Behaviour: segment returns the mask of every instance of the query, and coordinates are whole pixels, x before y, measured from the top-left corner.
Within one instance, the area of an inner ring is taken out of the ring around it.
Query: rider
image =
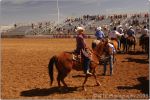
[[[99,40],[103,40],[105,37],[104,32],[103,32],[101,27],[97,27],[95,35],[98,41]]]
[[[127,34],[129,37],[133,36],[134,38],[135,43],[136,43],[135,32],[135,31],[132,26],[129,26],[129,29],[127,30]]]
[[[116,29],[116,27],[114,27],[112,31],[109,33],[108,37],[112,40],[116,40],[118,42],[118,37],[120,37],[124,34],[120,34]],[[118,44],[118,45],[119,45],[120,44]],[[118,47],[118,49],[119,49],[119,48]]]
[[[90,68],[90,60],[91,62],[90,58],[90,54],[89,54],[86,52],[87,48],[86,41],[85,43],[85,39],[84,36],[85,38],[84,34],[84,30],[86,30],[82,27],[77,27],[76,32],[78,33],[76,39],[76,48],[75,52],[79,55],[81,54],[82,59],[83,57],[83,62],[84,66],[83,64],[85,74],[90,75],[91,75],[93,74],[89,72]]]
[[[146,26],[144,26],[144,28],[142,29],[141,33],[142,35],[140,36],[140,41],[142,41],[144,36],[148,36],[149,31],[148,28],[146,28]],[[142,45],[140,44],[140,45]],[[141,43],[141,42],[140,42]]]
[[[108,62],[110,65],[110,74],[112,77],[113,71],[113,65],[114,59],[114,55],[116,52],[116,51],[114,47],[110,42],[109,44],[109,39],[106,39],[106,45],[107,43],[106,48],[107,46],[112,49],[111,54],[109,54]],[[103,75],[106,75],[107,66],[107,62],[105,60],[104,65],[104,71]],[[108,49],[108,48],[107,47],[107,49]]]

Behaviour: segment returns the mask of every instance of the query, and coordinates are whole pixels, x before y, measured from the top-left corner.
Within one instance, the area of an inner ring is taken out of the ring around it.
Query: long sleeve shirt
[[[105,36],[103,32],[104,31],[96,31],[95,35],[97,38],[98,39],[103,39]]]
[[[84,36],[80,34],[81,35],[77,35],[76,40],[76,53],[80,54],[81,50],[86,48],[86,44],[84,38]]]
[[[127,32],[127,35],[130,36],[135,35],[135,31],[133,29],[129,29]]]
[[[120,34],[120,33],[116,31],[113,31],[109,33],[109,38],[117,38],[118,36],[122,36],[124,34]]]

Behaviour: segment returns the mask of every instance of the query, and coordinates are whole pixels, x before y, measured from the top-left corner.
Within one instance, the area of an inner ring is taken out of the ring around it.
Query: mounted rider
[[[148,28],[145,26],[144,26],[141,32],[142,35],[140,37],[140,45],[142,45],[141,42],[141,40],[142,42],[145,36],[149,36],[148,32],[149,34],[149,32]]]
[[[104,40],[105,36],[104,32],[103,32],[101,27],[97,27],[96,30],[95,37],[97,38],[93,40],[92,43],[92,48],[95,48],[97,44],[98,44],[102,41]]]
[[[75,53],[77,53],[77,55],[81,55],[81,57],[83,60],[83,65],[85,74],[90,75],[91,75],[93,74],[89,72],[90,69],[91,55],[87,47],[87,45],[85,41],[85,34],[84,33],[85,29],[82,27],[77,27],[77,29],[75,31],[77,32],[76,43],[76,48]]]
[[[96,30],[95,37],[96,35],[97,40],[102,40],[106,37],[105,36],[104,32],[103,32],[101,27],[97,27]]]
[[[121,34],[118,32],[116,27],[115,26],[111,32],[110,32],[108,36],[110,38],[108,39],[114,40],[118,42],[119,37],[120,37],[124,34]],[[119,44],[118,43],[118,45],[119,45]],[[119,48],[118,47],[118,49],[119,49]]]
[[[129,30],[128,28],[127,33],[128,37],[133,37],[136,44],[135,32],[135,31],[132,26],[129,26]]]

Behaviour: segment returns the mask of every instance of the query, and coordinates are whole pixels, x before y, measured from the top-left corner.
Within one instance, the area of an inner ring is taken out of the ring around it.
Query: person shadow
[[[68,87],[66,91],[66,88],[63,87],[60,91],[60,88],[58,87],[53,87],[51,88],[42,88],[44,89],[37,88],[29,90],[22,91],[20,94],[20,96],[28,97],[41,96],[46,96],[58,93],[59,94],[73,93],[73,92],[77,91],[78,87]]]

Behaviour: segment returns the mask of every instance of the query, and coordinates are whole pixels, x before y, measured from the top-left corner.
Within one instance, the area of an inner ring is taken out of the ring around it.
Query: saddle
[[[82,55],[75,54],[77,53],[72,53],[72,59],[76,70],[78,71],[83,70],[83,60],[81,56]]]
[[[74,61],[81,62],[81,55],[75,54],[77,53],[72,53],[72,60]]]

